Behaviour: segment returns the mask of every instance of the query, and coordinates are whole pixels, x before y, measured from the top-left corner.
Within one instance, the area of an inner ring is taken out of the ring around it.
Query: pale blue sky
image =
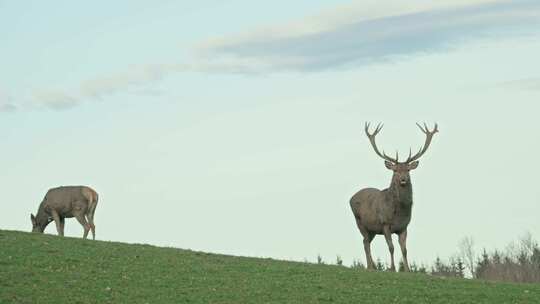
[[[362,187],[387,187],[392,175],[371,149],[362,129],[365,121],[386,123],[377,140],[385,150],[407,153],[409,146],[418,147],[424,141],[415,121],[438,122],[441,129],[412,177],[416,198],[409,232],[409,250],[412,261],[427,262],[453,254],[460,238],[471,235],[479,247],[500,248],[527,231],[539,238],[540,191],[537,182],[540,123],[538,119],[540,88],[540,3],[536,1],[394,1],[316,1],[268,1],[202,1],[125,1],[84,3],[69,1],[0,1],[0,135],[3,145],[1,229],[30,230],[29,213],[35,212],[46,190],[57,185],[84,184],[94,187],[101,195],[96,215],[97,239],[165,245],[221,253],[314,261],[318,253],[332,262],[339,253],[348,264],[352,259],[364,259],[361,240],[347,200]],[[387,248],[382,236],[374,241],[374,254],[387,260]],[[82,228],[72,219],[65,228],[69,236],[80,236]],[[56,233],[52,224],[46,232]]]

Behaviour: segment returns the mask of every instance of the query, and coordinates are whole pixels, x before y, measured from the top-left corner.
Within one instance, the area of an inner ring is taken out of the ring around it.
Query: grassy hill
[[[419,274],[368,272],[341,267],[262,259],[228,256],[144,245],[95,241],[11,231],[0,230],[0,303],[491,303],[540,303],[540,285],[496,283],[456,279],[445,279]]]

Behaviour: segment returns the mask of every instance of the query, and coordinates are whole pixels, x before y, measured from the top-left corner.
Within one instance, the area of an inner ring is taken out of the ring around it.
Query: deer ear
[[[409,164],[409,170],[413,170],[417,168],[419,164],[419,161],[415,161]]]
[[[392,170],[394,170],[395,169],[395,165],[393,163],[389,161],[385,161],[385,165],[387,169]]]
[[[31,217],[31,221],[34,225],[36,221],[35,222],[35,217],[32,213],[31,215],[30,219]]]

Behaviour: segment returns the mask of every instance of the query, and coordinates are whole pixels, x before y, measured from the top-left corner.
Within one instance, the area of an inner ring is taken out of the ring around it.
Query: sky
[[[313,262],[318,255],[332,263],[339,254],[346,263],[364,259],[362,240],[349,207],[349,197],[364,187],[386,188],[392,176],[372,149],[363,129],[365,121],[385,124],[377,139],[380,148],[406,156],[410,147],[419,148],[425,139],[415,122],[438,123],[439,130],[418,168],[411,173],[414,192],[413,216],[408,231],[409,261],[431,263],[437,256],[448,258],[456,252],[459,241],[468,235],[475,240],[476,250],[502,248],[525,233],[540,238],[540,189],[537,185],[540,166],[534,159],[540,154],[540,103],[540,2],[528,0],[502,1],[481,0],[401,1],[325,1],[313,0],[258,2],[244,0],[55,2],[0,0],[0,128],[2,171],[1,229],[31,231],[30,213],[35,213],[47,189],[62,185],[91,185],[101,197],[95,215],[97,239],[168,246],[218,253]],[[373,240],[373,255],[389,261],[383,236]],[[66,236],[80,237],[83,229],[73,218],[66,223]],[[57,233],[52,224],[45,233]]]

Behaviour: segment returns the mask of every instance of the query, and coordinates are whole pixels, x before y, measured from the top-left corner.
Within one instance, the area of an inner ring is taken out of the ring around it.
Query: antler
[[[433,135],[438,132],[438,126],[436,122],[435,125],[432,131],[429,130],[425,122],[423,128],[420,124],[416,123],[416,124],[420,129],[426,136],[425,142],[423,147],[413,156],[411,156],[412,152],[412,150],[411,149],[408,157],[405,163],[409,163],[419,159],[427,150],[431,142]]]
[[[383,151],[382,155],[379,151],[376,145],[375,138],[378,133],[379,133],[383,126],[383,124],[379,123],[373,133],[371,135],[369,132],[370,123],[365,122],[365,132],[369,139],[371,144],[377,155],[386,160],[394,163],[398,163],[398,154],[396,151],[396,157],[395,159],[388,156]]]

